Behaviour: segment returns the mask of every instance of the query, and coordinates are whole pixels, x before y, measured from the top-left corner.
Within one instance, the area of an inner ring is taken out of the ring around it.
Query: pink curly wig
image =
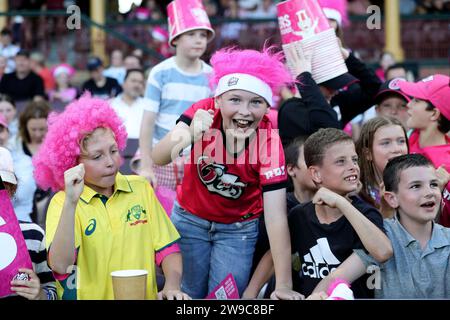
[[[270,86],[274,95],[277,93],[277,89],[283,85],[294,83],[294,80],[288,70],[283,63],[284,56],[281,51],[275,53],[275,47],[264,48],[261,52],[249,49],[243,50],[233,47],[221,49],[212,55],[210,62],[213,68],[213,72],[210,78],[210,84],[211,88],[215,89],[220,79],[224,76],[234,73],[242,73],[251,75],[258,78]]]
[[[64,189],[64,172],[68,169],[76,165],[80,152],[80,144],[82,140],[87,134],[92,132],[97,128],[102,127],[111,129],[115,137],[117,143],[120,150],[124,149],[126,145],[127,133],[122,121],[107,101],[97,98],[92,98],[90,94],[86,93],[80,98],[71,103],[66,107],[65,111],[59,114],[55,113],[50,114],[48,120],[48,131],[44,141],[41,146],[38,153],[33,157],[34,173],[35,180],[40,187],[45,190],[49,188],[56,192]]]

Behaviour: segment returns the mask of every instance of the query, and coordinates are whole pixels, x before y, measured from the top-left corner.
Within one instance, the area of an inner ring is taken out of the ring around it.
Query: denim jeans
[[[247,286],[249,280],[253,256],[258,235],[258,219],[227,224],[208,221],[192,214],[182,208],[175,201],[172,213],[171,219],[181,236],[179,243],[182,255],[183,263],[182,290],[195,299],[203,299],[231,272],[236,282],[240,297]]]

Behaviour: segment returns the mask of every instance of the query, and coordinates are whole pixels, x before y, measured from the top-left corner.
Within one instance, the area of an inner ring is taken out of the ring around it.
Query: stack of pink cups
[[[297,50],[302,50],[305,56],[312,55],[312,76],[315,82],[319,84],[334,78],[348,72],[346,65],[341,53],[338,39],[333,29],[331,28],[325,15],[317,0],[288,0],[277,4],[278,20],[283,46],[285,52],[292,46]],[[293,71],[292,65],[288,58],[287,65]]]

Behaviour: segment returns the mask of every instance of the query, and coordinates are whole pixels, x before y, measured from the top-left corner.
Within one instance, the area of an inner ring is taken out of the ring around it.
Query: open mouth
[[[427,202],[426,202],[420,205],[420,207],[427,208],[435,208],[433,207],[437,204],[433,201],[429,201]]]
[[[346,181],[351,182],[356,182],[358,180],[358,176],[356,175],[353,175],[349,176],[343,179]]]
[[[233,121],[234,125],[238,128],[242,129],[246,129],[250,127],[253,123],[253,121],[248,120],[236,119],[231,120]]]

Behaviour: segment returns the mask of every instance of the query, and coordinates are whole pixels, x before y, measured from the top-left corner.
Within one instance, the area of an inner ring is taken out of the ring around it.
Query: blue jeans
[[[181,236],[179,243],[182,255],[183,265],[182,290],[195,299],[203,299],[231,272],[236,282],[240,297],[248,284],[252,263],[253,256],[258,235],[258,219],[227,224],[208,221],[192,214],[182,208],[175,201],[171,217],[171,219]]]

